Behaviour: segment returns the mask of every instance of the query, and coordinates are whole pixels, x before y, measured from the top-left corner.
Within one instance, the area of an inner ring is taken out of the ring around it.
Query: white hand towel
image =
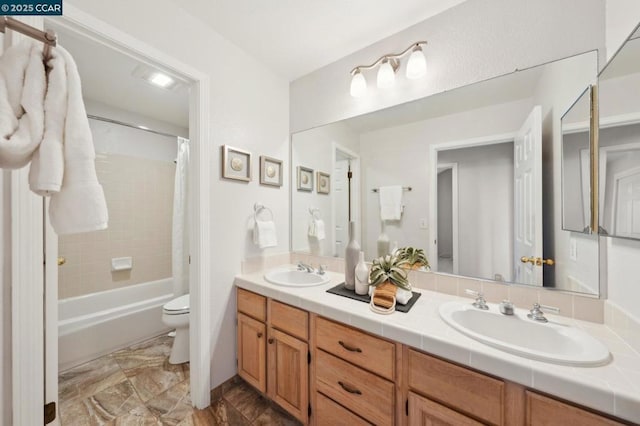
[[[43,105],[46,83],[44,66],[42,60],[42,45],[27,41],[7,49],[0,59],[0,168],[17,169],[26,165],[29,161],[42,140],[44,125],[44,112]]]
[[[273,221],[269,221],[255,220],[255,223],[253,233],[253,241],[260,249],[277,246],[277,240],[275,223]]]
[[[402,212],[402,199],[403,191],[402,186],[384,186],[379,189],[380,210],[381,220],[400,220]]]
[[[317,240],[324,240],[326,237],[325,228],[325,224],[323,220],[321,219],[316,219],[314,220],[315,224],[316,236]]]
[[[316,223],[315,219],[311,219],[308,226],[308,236],[314,238],[315,238],[317,234],[316,231]]]
[[[95,152],[90,128],[82,96],[81,84],[76,65],[71,56],[64,48],[58,46],[52,49],[58,52],[63,60],[66,71],[67,92],[66,99],[67,105],[64,126],[64,175],[62,185],[59,192],[51,196],[50,209],[50,217],[53,228],[59,235],[107,229],[108,223],[108,212],[103,190],[97,179],[95,168]],[[65,89],[50,85],[48,91]]]

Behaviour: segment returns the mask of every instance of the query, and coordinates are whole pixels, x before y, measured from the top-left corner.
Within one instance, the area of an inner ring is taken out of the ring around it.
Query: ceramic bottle
[[[383,220],[381,223],[381,232],[377,240],[377,249],[378,257],[385,256],[390,253],[389,248],[390,250],[390,241],[388,236],[385,231],[385,223]]]
[[[364,256],[364,252],[360,250],[359,257],[359,261],[355,269],[355,293],[359,295],[364,295],[368,293],[369,281],[369,268],[365,261]]]
[[[360,246],[355,237],[355,221],[349,221],[349,241],[346,247],[345,254],[345,288],[351,290],[355,290],[355,268],[359,260]]]

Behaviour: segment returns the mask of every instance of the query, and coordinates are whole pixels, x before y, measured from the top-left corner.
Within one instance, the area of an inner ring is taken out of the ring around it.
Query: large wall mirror
[[[598,83],[599,89],[599,114],[600,118],[599,143],[599,168],[600,232],[604,235],[632,239],[640,239],[640,30],[637,29],[600,74]]]
[[[356,237],[369,260],[397,247],[410,246],[425,249],[432,270],[465,276],[594,294],[598,294],[598,236],[562,230],[562,140],[561,117],[587,87],[595,82],[597,71],[597,52],[593,51],[516,72],[383,110],[293,134],[292,145],[291,251],[342,257],[348,240],[347,232],[349,219],[356,222]],[[302,181],[305,175],[317,184],[311,188]],[[317,187],[323,178],[330,181],[327,189]]]

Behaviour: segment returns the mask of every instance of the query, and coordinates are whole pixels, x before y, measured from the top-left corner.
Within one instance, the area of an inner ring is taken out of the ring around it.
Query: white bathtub
[[[59,335],[59,370],[62,371],[106,354],[168,331],[162,320],[162,305],[173,298],[172,278],[162,280],[60,300],[58,305],[59,313],[58,331]]]

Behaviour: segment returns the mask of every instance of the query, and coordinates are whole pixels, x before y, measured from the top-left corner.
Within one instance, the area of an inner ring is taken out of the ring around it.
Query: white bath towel
[[[403,190],[402,186],[384,186],[379,188],[380,215],[382,220],[400,220],[402,212],[402,200]]]
[[[42,61],[42,48],[40,43],[25,41],[6,50],[0,59],[0,168],[17,169],[26,165],[39,145],[43,137],[44,119],[43,103],[46,85],[44,65]]]
[[[64,48],[58,46],[52,49],[64,60],[56,63],[64,65],[66,72],[66,115],[64,119],[64,138],[63,145],[64,167],[64,175],[60,191],[51,196],[50,209],[50,220],[55,231],[59,234],[65,234],[85,232],[106,229],[108,225],[108,211],[102,187],[98,182],[95,167],[95,153],[92,136],[83,100],[80,79],[75,62],[71,56]],[[64,91],[64,87],[55,86],[56,80],[52,80],[48,88],[48,96],[60,96],[55,91]],[[43,159],[41,166],[45,163]]]
[[[326,238],[325,224],[322,219],[318,219],[312,218],[309,223],[308,230],[308,236],[314,238],[318,240],[322,240]]]
[[[264,221],[256,219],[254,223],[253,237],[253,241],[260,249],[277,246],[277,239],[275,223],[272,221]]]

